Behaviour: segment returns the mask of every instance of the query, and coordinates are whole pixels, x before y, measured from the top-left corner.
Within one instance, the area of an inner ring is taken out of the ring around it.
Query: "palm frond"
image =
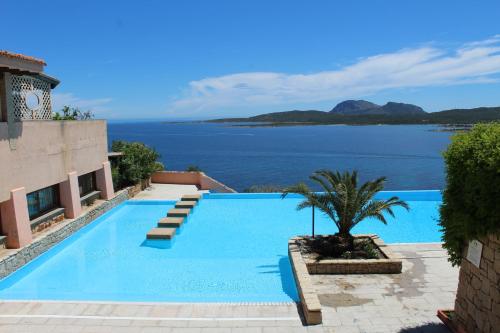
[[[350,230],[356,225],[367,218],[373,218],[387,224],[386,218],[384,214],[394,217],[393,207],[399,206],[409,210],[408,204],[397,197],[392,197],[386,200],[378,200],[374,199],[377,193],[383,190],[386,179],[385,177],[381,177],[358,186],[358,171],[338,173],[328,170],[322,169],[316,171],[310,176],[310,180],[318,184],[324,192],[313,192],[306,184],[302,183],[286,188],[282,194],[282,199],[291,193],[296,193],[301,195],[305,198],[297,207],[298,210],[308,207],[314,206],[319,210],[330,218],[334,222],[341,233],[350,233]]]

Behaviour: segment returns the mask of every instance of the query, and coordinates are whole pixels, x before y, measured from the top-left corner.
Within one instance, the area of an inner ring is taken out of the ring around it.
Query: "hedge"
[[[444,155],[446,167],[446,177],[447,183],[443,195],[443,200],[440,210],[440,224],[442,228],[444,246],[450,255],[450,260],[453,265],[460,265],[464,250],[469,240],[480,238],[490,233],[500,232],[500,123],[477,124],[468,132],[456,134],[452,137],[452,141]]]

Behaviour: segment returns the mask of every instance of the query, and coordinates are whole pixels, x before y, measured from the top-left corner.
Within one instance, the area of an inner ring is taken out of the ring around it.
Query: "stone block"
[[[200,194],[191,194],[187,195],[183,195],[181,198],[181,201],[199,201],[202,197],[202,195]]]
[[[187,208],[191,209],[195,207],[197,203],[197,201],[189,201],[185,200],[185,201],[182,200],[177,202],[176,201],[175,208]]]
[[[191,210],[190,209],[186,209],[172,208],[174,209],[170,209],[167,214],[167,217],[187,217],[190,213]]]
[[[184,222],[184,218],[180,217],[167,217],[159,220],[158,225],[158,227],[167,228],[179,228]]]
[[[481,264],[479,269],[465,260],[462,261],[459,277],[459,283],[455,305],[455,310],[458,321],[463,324],[468,332],[490,333],[496,331],[500,325],[500,275],[498,271],[500,270],[497,253],[500,249],[499,243],[497,243],[498,235],[491,235],[479,240],[483,243],[483,248]]]
[[[176,229],[174,228],[152,228],[147,234],[147,239],[171,239],[174,237]]]
[[[489,262],[493,262],[494,260],[495,252],[493,248],[486,246],[483,247],[482,255],[482,259],[488,260]]]

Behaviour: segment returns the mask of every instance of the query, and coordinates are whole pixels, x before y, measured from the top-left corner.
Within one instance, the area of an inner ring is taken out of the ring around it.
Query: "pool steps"
[[[180,227],[183,223],[184,222],[184,218],[180,217],[167,217],[159,220],[158,225],[158,227],[169,227],[176,228]]]
[[[186,217],[190,214],[191,210],[192,209],[178,208],[172,208],[174,209],[170,209],[167,214],[167,217]]]
[[[188,194],[190,195],[185,195],[181,197],[181,201],[197,201],[201,200],[202,197],[201,194]]]
[[[152,228],[147,234],[147,239],[166,239],[168,240],[173,238],[176,232],[176,228]]]
[[[167,217],[163,218],[157,223],[157,227],[153,228],[147,233],[146,238],[149,239],[159,239],[168,240],[172,239],[175,235],[177,230],[181,227],[185,220],[202,197],[200,194],[194,194],[192,195],[186,195],[182,196],[180,201],[175,204],[175,208],[171,209],[167,212]]]
[[[197,201],[179,201],[175,204],[175,208],[186,208],[190,209],[194,208],[195,205],[196,207]]]

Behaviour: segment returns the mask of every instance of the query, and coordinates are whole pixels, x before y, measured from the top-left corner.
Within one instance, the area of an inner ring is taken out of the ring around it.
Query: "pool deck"
[[[295,303],[243,303],[239,304],[167,303],[72,302],[0,301],[0,332],[45,332],[49,333],[68,332],[136,332],[140,333],[155,332],[215,332],[254,332],[258,333],[273,332],[416,332],[448,332],[436,317],[436,310],[442,308],[453,308],[458,279],[458,269],[452,267],[447,261],[447,255],[440,244],[391,244],[393,251],[403,259],[403,274],[385,275],[311,275],[323,309],[323,325],[304,327]]]
[[[187,195],[208,193],[210,191],[204,190],[200,190],[194,185],[163,184],[155,183],[151,183],[150,187],[142,191],[130,200],[179,200],[183,195]]]

